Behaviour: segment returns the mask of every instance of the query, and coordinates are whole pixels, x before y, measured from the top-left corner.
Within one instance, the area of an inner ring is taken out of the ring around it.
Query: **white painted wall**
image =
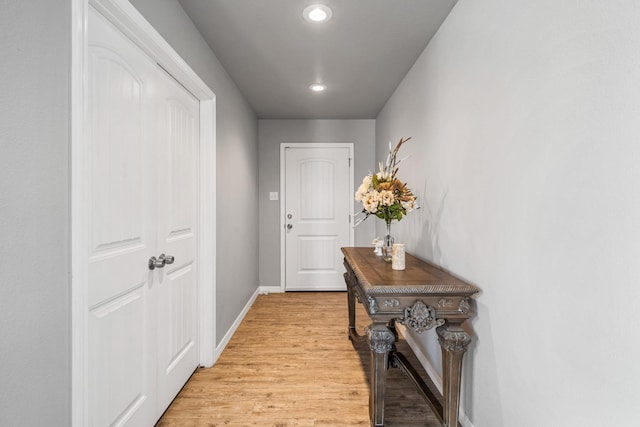
[[[463,408],[475,427],[637,426],[640,418],[640,312],[634,306],[640,298],[640,60],[640,3],[632,1],[540,1],[460,0],[376,120],[377,156],[385,154],[387,141],[410,135],[415,139],[402,150],[410,156],[399,173],[419,193],[424,208],[393,228],[397,239],[406,243],[409,251],[436,262],[483,289],[477,300],[478,314],[472,325],[478,337],[466,357]],[[431,346],[430,356],[439,363],[438,349],[421,336],[423,344]]]
[[[280,143],[285,142],[307,143],[312,142],[354,142],[354,180],[358,186],[364,175],[374,168],[375,120],[259,120],[259,183],[258,187],[259,201],[260,240],[259,238],[260,258],[259,282],[261,286],[280,287],[280,201],[269,201],[269,192],[280,192]],[[374,223],[369,219],[355,229],[355,245],[368,246],[375,235]],[[363,207],[355,205],[354,212],[359,212]]]
[[[71,412],[70,270],[69,161],[70,137],[69,71],[71,16],[69,1],[53,2],[46,0],[20,1],[0,1],[0,150],[0,426],[70,426]]]
[[[192,68],[216,95],[217,115],[217,260],[216,335],[219,343],[256,290],[258,285],[258,221],[255,209],[257,197],[258,161],[258,121],[253,111],[180,5],[177,0],[132,0],[131,2]]]

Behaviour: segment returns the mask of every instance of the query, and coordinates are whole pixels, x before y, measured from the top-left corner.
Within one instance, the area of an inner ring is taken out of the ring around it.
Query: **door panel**
[[[146,176],[148,172],[143,157],[147,145],[142,124],[142,111],[144,107],[144,81],[125,63],[125,59],[108,50],[93,46],[90,57],[92,82],[90,110],[96,112],[92,117],[91,135],[92,147],[91,171],[92,219],[91,236],[94,250],[109,250],[140,244],[146,217],[144,210],[148,205],[145,201],[147,181]],[[115,205],[121,208],[115,211],[110,208]]]
[[[91,163],[90,176],[90,204],[89,233],[91,245],[89,254],[93,276],[98,282],[107,272],[122,273],[118,279],[100,283],[89,287],[89,305],[92,306],[113,296],[126,291],[142,280],[146,280],[146,276],[138,274],[136,279],[132,279],[131,272],[138,270],[151,246],[155,245],[155,236],[151,235],[150,199],[147,189],[149,185],[147,162],[143,158],[143,154],[149,147],[148,137],[144,131],[142,112],[146,107],[145,83],[136,70],[148,68],[149,64],[131,57],[120,56],[111,50],[95,44],[90,47],[89,68],[91,77],[89,82],[90,140]]]
[[[122,36],[113,30],[103,18],[92,10],[89,19],[89,55],[88,110],[91,127],[88,141],[91,164],[89,176],[90,201],[88,208],[88,222],[90,241],[88,249],[88,338],[88,408],[90,425],[151,425],[155,420],[155,364],[152,360],[155,337],[150,330],[154,303],[147,261],[155,249],[156,243],[153,220],[153,195],[149,190],[151,182],[150,169],[144,155],[152,147],[148,132],[149,122],[144,112],[149,109],[148,93],[150,89],[144,77],[154,70],[154,65],[147,60]],[[118,46],[117,51],[110,46]]]
[[[344,290],[345,286],[342,275],[344,271],[340,247],[350,245],[349,219],[351,198],[349,149],[345,147],[308,148],[286,147],[285,152],[285,213],[287,224],[286,237],[285,284],[286,290]]]
[[[158,163],[158,251],[174,257],[173,264],[166,265],[160,272],[160,282],[158,288],[159,307],[158,312],[158,406],[162,410],[168,406],[198,365],[197,330],[197,280],[195,260],[196,252],[198,184],[197,179],[197,153],[199,136],[198,101],[165,73],[158,91],[158,120],[160,133],[157,139],[165,154]]]
[[[115,425],[153,425],[155,413],[154,395],[155,391],[153,373],[148,369],[146,359],[151,354],[148,340],[144,338],[147,334],[147,314],[149,310],[149,301],[145,296],[144,283],[129,292],[113,300],[92,309],[89,320],[89,359],[92,367],[97,369],[90,369],[88,388],[91,397],[89,411],[90,425],[96,426]]]

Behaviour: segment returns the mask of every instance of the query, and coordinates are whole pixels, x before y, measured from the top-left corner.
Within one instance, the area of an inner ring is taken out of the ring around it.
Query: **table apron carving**
[[[443,319],[436,319],[436,310],[424,304],[421,300],[417,300],[411,307],[406,307],[404,310],[404,317],[399,321],[416,332],[421,333],[434,327],[443,325],[446,321]]]

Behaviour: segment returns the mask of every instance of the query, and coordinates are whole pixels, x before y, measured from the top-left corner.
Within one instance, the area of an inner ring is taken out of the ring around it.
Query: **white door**
[[[89,23],[89,54],[88,111],[90,123],[89,150],[91,158],[89,182],[88,230],[90,237],[88,279],[88,385],[89,421],[91,426],[120,425],[151,425],[155,420],[156,407],[155,338],[153,327],[155,312],[155,275],[147,267],[148,258],[156,254],[155,194],[151,189],[155,182],[148,156],[153,150],[150,128],[150,88],[146,76],[153,72],[155,66],[140,54],[137,49],[92,10]]]
[[[352,245],[351,216],[353,203],[352,198],[351,145],[335,146],[339,144],[314,145],[309,147],[297,146],[284,147],[284,172],[285,258],[285,290],[345,290],[345,285],[343,277],[344,268],[342,263],[343,257],[339,248]]]
[[[198,363],[197,332],[197,269],[195,264],[196,254],[198,185],[197,157],[199,132],[197,100],[168,75],[162,73],[163,80],[158,89],[158,151],[161,155],[157,162],[158,234],[158,251],[172,257],[172,263],[159,270],[157,331],[158,379],[158,407],[161,414],[165,410],[193,372]]]
[[[195,268],[197,174],[196,165],[198,140],[197,103],[185,90],[174,82],[131,42],[92,8],[89,16],[88,113],[90,122],[88,144],[91,159],[88,188],[87,224],[90,237],[88,256],[88,417],[91,426],[152,426],[197,366],[195,342],[197,310]],[[162,253],[174,257],[174,262],[162,268],[149,269],[149,259]]]

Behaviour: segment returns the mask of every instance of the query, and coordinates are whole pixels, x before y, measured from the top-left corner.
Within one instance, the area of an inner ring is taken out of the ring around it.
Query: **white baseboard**
[[[255,301],[258,296],[262,293],[260,288],[258,288],[251,297],[247,303],[227,332],[219,344],[217,345],[214,356],[214,365],[228,344],[230,340],[235,333],[244,318]]]
[[[284,292],[280,286],[260,286],[258,290],[259,290],[259,294],[263,295],[267,295],[271,293],[282,293]]]
[[[442,378],[441,376],[421,350],[419,346],[411,334],[406,333],[406,327],[401,324],[396,324],[396,327],[399,332],[413,351],[415,355],[438,390],[442,395],[443,385]],[[465,412],[461,409],[459,415],[459,422],[464,427],[474,427],[472,423],[467,416]]]
[[[465,411],[460,411],[459,418],[459,423],[464,427],[474,427],[472,423],[469,419],[464,412]]]

